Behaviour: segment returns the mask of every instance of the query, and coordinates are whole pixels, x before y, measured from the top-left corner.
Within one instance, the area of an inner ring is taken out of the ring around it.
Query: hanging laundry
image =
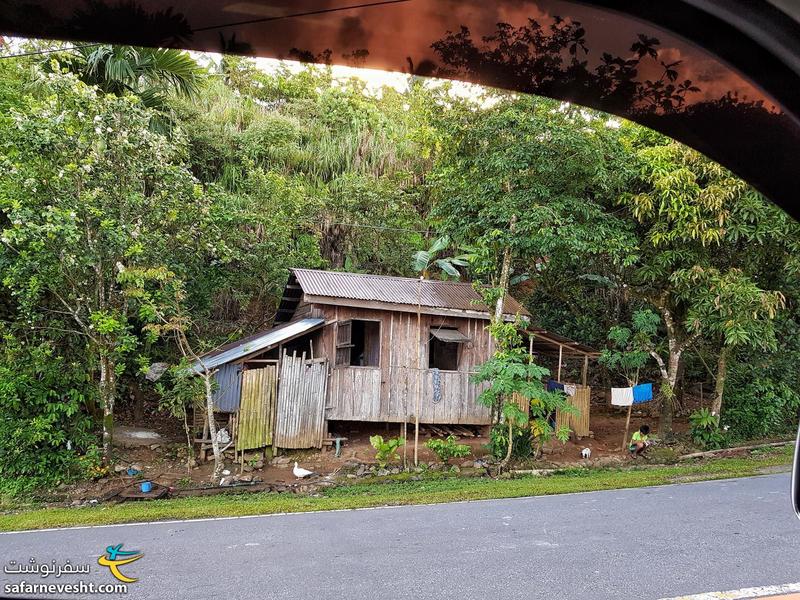
[[[626,387],[624,388],[611,388],[611,403],[615,406],[629,406],[633,404],[633,387]]]
[[[573,396],[577,393],[577,388],[576,384],[564,384],[564,391],[567,396]]]
[[[564,384],[550,378],[547,383],[547,391],[551,392],[557,390],[564,391]]]
[[[644,383],[633,387],[633,404],[638,404],[648,402],[653,400],[653,390],[652,383]]]
[[[440,372],[439,368],[432,368],[431,371],[432,375],[433,397],[433,403],[437,404],[441,401],[442,397],[441,379]]]

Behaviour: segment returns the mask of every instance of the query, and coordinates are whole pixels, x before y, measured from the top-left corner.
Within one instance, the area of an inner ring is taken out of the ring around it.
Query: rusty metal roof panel
[[[420,305],[424,307],[485,312],[490,311],[482,302],[480,297],[470,283],[429,280],[388,276],[302,269],[292,269],[294,274],[304,293],[315,296],[410,305]],[[504,314],[530,316],[530,313],[511,296],[506,296],[504,307]]]
[[[271,329],[227,345],[221,349],[203,356],[201,361],[195,361],[190,368],[194,373],[201,373],[204,368],[212,369],[231,362],[245,358],[259,352],[265,351],[279,344],[309,332],[324,325],[324,319],[316,318],[306,318]]]

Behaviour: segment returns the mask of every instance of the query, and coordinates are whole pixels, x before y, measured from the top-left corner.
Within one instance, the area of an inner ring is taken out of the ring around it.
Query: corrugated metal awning
[[[444,329],[438,328],[431,330],[431,335],[442,342],[453,343],[467,343],[472,339],[455,329]]]
[[[265,351],[277,345],[309,332],[323,325],[325,319],[317,318],[306,318],[271,329],[236,343],[227,345],[224,350],[209,354],[201,358],[203,367],[197,360],[190,369],[196,373],[201,373],[204,367],[210,369]]]

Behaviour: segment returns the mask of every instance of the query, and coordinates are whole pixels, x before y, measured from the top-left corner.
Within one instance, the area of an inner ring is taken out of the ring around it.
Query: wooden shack
[[[422,379],[422,392],[419,404],[419,422],[435,424],[489,424],[489,410],[476,400],[481,388],[469,380],[477,367],[490,358],[494,350],[493,341],[487,330],[489,313],[471,284],[358,274],[295,269],[292,273],[279,311],[279,319],[292,321],[310,317],[323,319],[325,323],[314,346],[315,353],[329,358],[331,366],[326,417],[330,420],[389,422],[408,422],[416,418],[418,376]],[[506,298],[504,316],[511,320],[518,314],[529,319],[529,313],[512,298]]]
[[[238,414],[236,430],[247,439],[256,431],[255,439],[237,442],[237,449],[267,445],[267,439],[280,448],[320,447],[330,421],[405,423],[479,425],[490,424],[490,410],[477,400],[483,386],[472,382],[472,374],[494,354],[494,343],[487,329],[490,313],[471,283],[464,283],[302,269],[292,270],[280,303],[274,328],[203,357],[205,366],[214,368],[217,381],[217,410]],[[503,318],[510,320],[519,316],[529,321],[532,315],[511,296],[504,299]],[[269,433],[251,422],[269,420]],[[572,352],[576,344],[560,337]],[[268,369],[270,374],[250,372]]]

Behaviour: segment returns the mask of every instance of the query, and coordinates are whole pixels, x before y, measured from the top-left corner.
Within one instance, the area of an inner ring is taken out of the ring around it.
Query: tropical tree
[[[639,311],[633,315],[633,327],[618,325],[611,328],[608,334],[608,344],[603,350],[599,358],[599,363],[612,371],[621,375],[625,380],[628,386],[638,385],[640,372],[646,365],[650,357],[649,353],[646,348],[648,341],[645,332],[648,328],[648,322],[652,322],[654,316],[657,321],[657,316],[650,311]]]
[[[554,436],[563,441],[569,438],[569,428],[555,430],[550,421],[550,415],[557,410],[572,411],[573,407],[569,406],[560,392],[548,392],[542,382],[549,374],[549,370],[535,363],[525,350],[520,332],[525,326],[524,322],[509,322],[493,319],[489,329],[495,343],[495,354],[478,368],[478,372],[473,377],[474,382],[488,384],[478,397],[478,401],[489,407],[494,417],[493,438],[504,429],[508,448],[501,464],[506,465],[511,458],[514,450],[514,443],[519,437],[518,430],[528,428],[538,451],[544,442]],[[525,403],[520,405],[519,399]]]
[[[771,248],[777,240],[797,245],[797,234],[794,225],[784,219],[755,191],[724,168],[676,142],[640,146],[635,155],[639,171],[633,183],[633,190],[620,196],[619,202],[637,222],[638,254],[626,276],[633,295],[650,304],[660,315],[663,332],[652,325],[649,352],[658,365],[662,379],[662,407],[660,429],[662,434],[671,434],[675,388],[684,353],[705,335],[720,340],[723,348],[757,339],[759,331],[769,333],[769,322],[783,305],[781,293],[762,290],[754,280],[759,266],[750,263],[748,272],[737,268],[743,254],[760,255],[759,249]],[[720,402],[724,385],[727,354],[727,350],[720,352],[722,376],[717,375]],[[769,345],[769,335],[762,340]]]
[[[171,94],[194,96],[198,93],[205,71],[187,52],[168,48],[153,48],[113,45],[99,45],[86,47],[76,46],[65,53],[56,55],[55,60],[60,68],[76,74],[84,83],[97,87],[101,92],[118,96],[133,95],[138,96],[146,107],[160,109],[165,109],[167,97]]]
[[[140,304],[138,289],[147,282],[184,275],[195,262],[214,252],[211,240],[198,253],[197,238],[204,230],[208,209],[206,196],[183,163],[182,145],[150,129],[152,114],[133,98],[102,95],[70,75],[49,75],[47,95],[32,99],[0,124],[0,214],[3,220],[3,285],[12,292],[20,312],[33,326],[57,327],[70,333],[92,355],[97,371],[98,395],[103,408],[103,452],[106,462],[110,457],[118,379],[139,345],[139,330],[148,310]]]
[[[777,346],[775,331],[775,318],[778,312],[786,306],[783,292],[762,290],[754,281],[739,269],[733,268],[723,273],[714,270],[706,271],[698,270],[690,281],[691,285],[701,290],[690,307],[687,318],[692,327],[703,332],[719,346],[715,379],[715,390],[710,412],[717,416],[721,415],[729,358],[740,346],[762,351],[774,351]]]
[[[521,275],[536,276],[542,272],[553,254],[581,255],[615,252],[625,243],[625,233],[617,230],[617,220],[606,215],[597,199],[612,195],[618,184],[618,178],[606,158],[616,150],[609,147],[607,128],[601,119],[588,117],[574,107],[561,107],[553,102],[537,98],[501,98],[492,108],[478,107],[457,113],[457,121],[452,123],[451,146],[442,154],[431,179],[435,201],[431,216],[442,232],[457,241],[477,248],[474,270],[476,274],[503,288],[503,254],[508,250],[513,258],[507,274],[509,281]]]

